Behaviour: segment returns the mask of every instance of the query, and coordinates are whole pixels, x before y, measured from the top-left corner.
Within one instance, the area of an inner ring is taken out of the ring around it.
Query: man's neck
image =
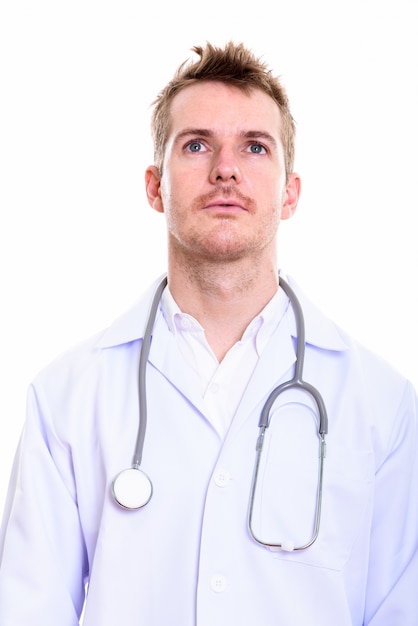
[[[205,264],[199,264],[192,267],[181,267],[174,263],[169,265],[168,277],[170,289],[174,299],[181,310],[193,316],[204,328],[207,340],[219,362],[236,342],[240,340],[249,323],[266,305],[276,293],[278,286],[278,274],[275,262],[263,267],[252,264],[246,267],[243,263],[233,263],[216,266]]]

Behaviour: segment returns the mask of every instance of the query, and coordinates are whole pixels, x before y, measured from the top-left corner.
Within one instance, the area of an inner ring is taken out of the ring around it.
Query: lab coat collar
[[[135,341],[143,338],[150,311],[154,293],[164,276],[163,275],[153,282],[149,288],[137,302],[129,309],[115,320],[103,333],[95,346],[101,348],[109,348]]]
[[[335,351],[345,351],[348,347],[343,331],[318,308],[313,303],[304,293],[295,280],[287,275],[286,279],[290,286],[294,291],[301,305],[305,323],[306,343],[320,348]],[[296,339],[296,324],[294,316],[289,307],[288,312],[288,317],[290,329],[292,336]]]
[[[102,335],[96,344],[97,348],[109,348],[142,339],[147,321],[154,293],[163,276],[160,276],[151,286],[141,299],[129,310],[118,318],[114,322]],[[323,314],[307,297],[291,277],[287,277],[288,282],[295,292],[300,301],[304,315],[306,330],[306,342],[320,348],[336,351],[342,351],[348,348],[341,332],[336,325]],[[286,315],[292,336],[296,337],[296,327],[294,318],[290,306]]]

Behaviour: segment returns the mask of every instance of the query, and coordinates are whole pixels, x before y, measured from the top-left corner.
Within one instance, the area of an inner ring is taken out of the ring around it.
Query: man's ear
[[[159,169],[154,165],[147,167],[145,174],[145,185],[148,201],[151,207],[158,212],[163,213],[164,209],[161,197],[161,179]]]
[[[284,198],[281,215],[281,219],[288,219],[293,216],[296,210],[298,203],[301,191],[301,180],[298,174],[294,173],[291,173],[288,178],[288,180],[285,191]]]

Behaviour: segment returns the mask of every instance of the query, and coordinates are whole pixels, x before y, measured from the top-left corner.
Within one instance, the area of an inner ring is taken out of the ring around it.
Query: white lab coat
[[[111,482],[117,473],[131,464],[138,427],[137,375],[140,343],[149,308],[152,289],[142,301],[105,331],[57,360],[37,377],[29,391],[27,420],[17,456],[2,528],[2,559],[0,573],[0,626],[76,626],[83,606],[85,583],[88,587],[84,626],[233,626],[319,625],[324,626],[418,626],[418,472],[416,395],[410,384],[379,359],[354,343],[299,293],[306,322],[307,349],[304,378],[320,389],[328,409],[329,419],[321,528],[315,545],[302,552],[279,552],[259,545],[248,535],[247,514],[260,410],[271,389],[291,376],[295,360],[294,321],[290,307],[260,359],[224,442],[206,419],[201,398],[196,392],[195,375],[183,361],[161,314],[155,324],[147,374],[149,416],[142,467],[153,480],[153,497],[146,507],[137,511],[122,510],[111,497]],[[268,433],[254,517],[256,529],[272,539],[300,539],[311,530],[317,474],[317,438],[314,415],[304,399],[292,394],[277,403]]]

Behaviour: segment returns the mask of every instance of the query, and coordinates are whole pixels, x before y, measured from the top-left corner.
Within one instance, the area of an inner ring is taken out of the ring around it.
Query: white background
[[[298,128],[296,168],[302,177],[303,193],[296,217],[282,224],[279,240],[280,265],[295,278],[326,312],[358,338],[395,365],[418,386],[417,280],[418,256],[416,243],[418,114],[418,0],[287,0],[212,0],[206,3],[185,0],[148,3],[138,0],[3,0],[0,10],[0,258],[1,285],[0,390],[0,510],[2,506],[14,451],[24,419],[26,390],[34,374],[59,353],[98,330],[133,303],[152,279],[165,270],[165,218],[152,212],[145,200],[143,169],[153,161],[149,133],[149,104],[196,44],[242,41],[265,59],[286,84]]]

